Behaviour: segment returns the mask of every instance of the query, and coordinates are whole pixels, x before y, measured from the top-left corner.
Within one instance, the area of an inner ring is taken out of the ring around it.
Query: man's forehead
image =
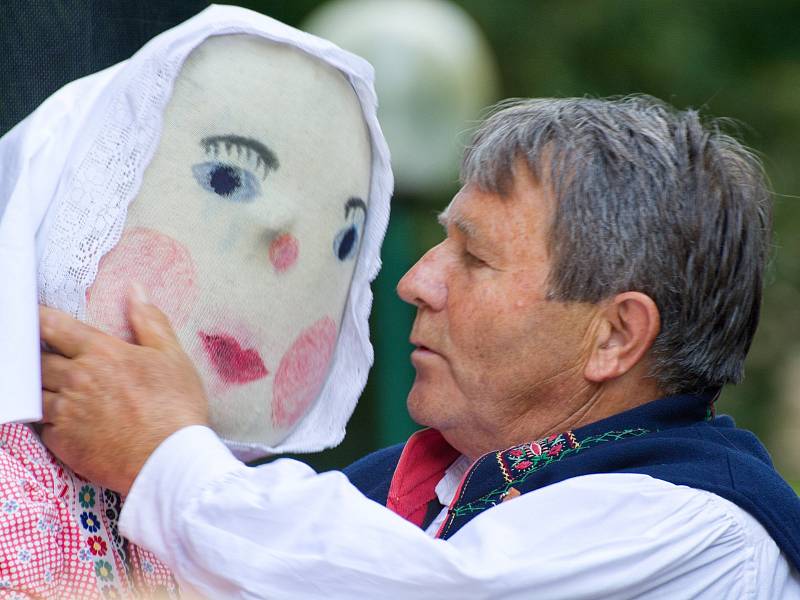
[[[464,235],[471,238],[477,238],[489,235],[494,228],[494,221],[505,211],[503,206],[506,202],[493,194],[484,192],[474,184],[467,184],[459,190],[447,206],[438,216],[438,221],[444,228],[455,227]]]

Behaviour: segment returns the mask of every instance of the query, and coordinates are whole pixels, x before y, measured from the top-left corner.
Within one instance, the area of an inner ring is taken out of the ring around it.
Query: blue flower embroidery
[[[100,523],[96,515],[89,511],[84,511],[80,516],[81,523],[84,528],[85,529],[93,533],[98,531],[100,527]]]
[[[12,514],[16,512],[19,506],[15,500],[7,500],[3,505],[3,510],[8,514]]]

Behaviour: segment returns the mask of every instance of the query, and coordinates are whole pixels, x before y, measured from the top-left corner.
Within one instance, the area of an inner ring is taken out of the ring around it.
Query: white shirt
[[[365,497],[339,471],[319,474],[300,462],[283,458],[253,469],[236,460],[208,428],[191,426],[172,435],[152,454],[136,480],[121,513],[120,531],[134,542],[150,549],[172,567],[183,584],[213,598],[427,598],[436,599],[511,598],[627,598],[800,599],[800,580],[761,525],[739,508],[716,495],[635,474],[611,474],[577,477],[507,501],[475,517],[448,540],[433,539],[421,529]]]
[[[471,461],[465,456],[461,455],[447,468],[442,478],[435,487],[435,493],[439,502],[443,507],[439,513],[428,526],[425,530],[429,536],[435,537],[439,529],[446,519],[448,512],[448,507],[455,497],[461,481],[471,465]]]

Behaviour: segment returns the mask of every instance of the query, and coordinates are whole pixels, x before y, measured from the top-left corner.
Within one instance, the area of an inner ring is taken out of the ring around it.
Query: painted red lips
[[[204,348],[217,372],[226,383],[244,384],[267,376],[269,373],[258,352],[253,349],[245,349],[232,337],[228,335],[214,335],[198,332]]]

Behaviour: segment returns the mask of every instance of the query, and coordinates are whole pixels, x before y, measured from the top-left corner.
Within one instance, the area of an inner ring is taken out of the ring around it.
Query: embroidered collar
[[[577,429],[551,435],[545,438],[484,455],[467,470],[449,507],[450,513],[438,535],[445,535],[456,518],[479,512],[515,495],[514,490],[531,475],[547,467],[598,445],[644,435],[650,432],[687,425],[708,420],[713,413],[713,404],[718,394],[716,390],[711,393],[696,395],[676,395],[663,398]],[[442,479],[447,469],[459,455],[436,429],[425,429],[413,434],[404,447],[389,488],[387,507],[420,527],[424,520],[428,503],[437,498],[435,488]],[[485,477],[499,470],[503,478],[498,481],[497,476]]]
[[[477,515],[499,503],[568,479],[585,475],[607,473],[633,473],[646,475],[675,484],[711,492],[736,504],[759,521],[795,568],[800,569],[800,498],[775,470],[767,451],[752,433],[735,427],[733,420],[727,416],[714,417],[713,405],[716,393],[666,397],[586,426],[482,456],[472,465],[463,478],[436,537],[448,539]],[[426,513],[426,503],[435,498],[434,486],[457,454],[435,430],[425,430],[414,435],[406,445],[384,449],[357,462],[346,470],[348,477],[369,497],[382,503],[417,525],[421,525]]]

